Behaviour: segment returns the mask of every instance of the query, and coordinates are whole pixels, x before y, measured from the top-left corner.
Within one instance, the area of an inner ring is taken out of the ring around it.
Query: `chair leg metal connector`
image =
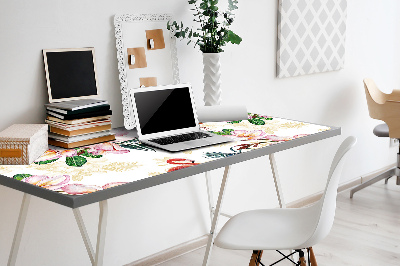
[[[305,258],[305,254],[303,250],[299,249],[298,249],[293,252],[287,255],[278,250],[275,250],[284,257],[281,259],[269,265],[269,266],[273,266],[286,259],[290,261],[293,265],[300,266],[307,266],[307,262]],[[254,250],[252,254],[249,266],[267,266],[261,262],[261,259],[263,252],[262,250]],[[311,262],[314,255],[313,254],[311,246],[310,248],[307,248],[308,258],[308,265],[311,266],[317,266],[316,263]],[[299,260],[296,262],[290,258],[290,257],[296,253],[300,254],[299,255]],[[310,260],[310,250],[312,253],[312,257]]]

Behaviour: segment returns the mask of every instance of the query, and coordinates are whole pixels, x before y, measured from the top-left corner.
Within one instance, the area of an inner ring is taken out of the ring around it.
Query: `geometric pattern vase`
[[[205,106],[219,105],[221,104],[220,75],[221,77],[220,66],[220,53],[203,53],[203,63],[204,67],[203,70],[204,76],[203,80],[204,86],[204,100]]]

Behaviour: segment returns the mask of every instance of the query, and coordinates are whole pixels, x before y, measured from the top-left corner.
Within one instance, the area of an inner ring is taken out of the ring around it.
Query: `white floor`
[[[317,259],[318,265],[322,266],[326,265],[379,266],[400,265],[400,186],[395,186],[395,178],[392,178],[387,186],[381,181],[356,193],[351,200],[348,191],[341,193],[338,197],[335,221],[329,236],[314,247]],[[252,251],[238,251],[224,250],[214,246],[210,266],[223,266],[248,265]],[[163,266],[178,266],[201,265],[206,248],[202,248],[182,256],[161,264]],[[262,263],[268,265],[280,258],[276,251],[264,251]],[[289,263],[283,262],[277,265],[294,265]]]

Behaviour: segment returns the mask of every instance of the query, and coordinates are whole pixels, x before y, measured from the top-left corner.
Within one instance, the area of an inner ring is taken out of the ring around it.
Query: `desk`
[[[230,165],[262,156],[269,155],[280,206],[284,208],[284,204],[273,153],[341,134],[339,128],[331,127],[284,119],[253,114],[249,114],[249,120],[200,124],[202,128],[208,131],[227,136],[236,140],[229,143],[201,148],[179,153],[168,153],[148,147],[142,144],[127,131],[117,131],[117,141],[69,150],[49,150],[34,163],[28,166],[0,166],[0,184],[21,191],[24,195],[9,258],[8,265],[15,265],[31,196],[32,195],[69,207],[73,211],[92,265],[103,265],[104,246],[107,222],[107,200],[118,196],[215,169],[225,167],[224,173],[216,206],[213,205],[211,189],[208,185],[210,211],[212,222],[209,238],[203,265],[208,265],[215,230],[220,213],[226,182],[229,175]],[[87,233],[79,208],[92,203],[99,203],[100,211],[96,250],[94,251]]]

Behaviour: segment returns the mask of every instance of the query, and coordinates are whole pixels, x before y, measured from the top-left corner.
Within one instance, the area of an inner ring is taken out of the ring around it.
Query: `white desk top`
[[[243,161],[340,134],[340,128],[332,128],[325,126],[272,117],[250,114],[249,120],[225,122],[217,122],[201,124],[202,129],[227,136],[237,141],[176,153],[171,153],[159,150],[143,145],[132,135],[136,132],[124,130],[117,130],[116,141],[103,143],[69,150],[55,149],[49,150],[31,165],[25,166],[0,166],[0,184],[74,208],[138,190]]]

